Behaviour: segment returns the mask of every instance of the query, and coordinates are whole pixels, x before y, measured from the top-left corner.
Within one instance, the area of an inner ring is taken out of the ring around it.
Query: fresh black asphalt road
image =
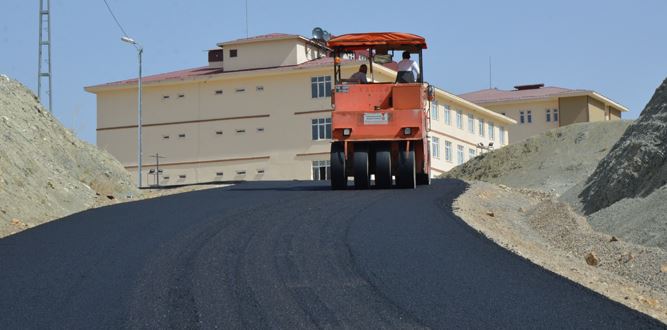
[[[456,217],[451,210],[452,201],[466,189],[461,181],[436,180],[432,186],[409,190],[329,191],[326,182],[254,182],[89,210],[0,240],[0,329],[51,328],[283,328],[411,328],[622,328],[627,329],[660,328],[664,325],[534,265],[491,243]]]

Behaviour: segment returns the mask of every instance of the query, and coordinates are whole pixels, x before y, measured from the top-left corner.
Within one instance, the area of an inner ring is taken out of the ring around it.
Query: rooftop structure
[[[610,120],[621,120],[621,113],[629,111],[626,107],[611,99],[593,90],[581,89],[571,89],[540,84],[515,85],[513,90],[487,89],[461,94],[459,96],[469,101],[516,120],[518,124],[511,126],[510,143],[516,142],[549,129],[579,122]]]

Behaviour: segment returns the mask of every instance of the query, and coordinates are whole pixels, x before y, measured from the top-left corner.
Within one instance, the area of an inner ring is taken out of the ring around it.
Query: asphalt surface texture
[[[664,328],[665,324],[625,307],[508,252],[481,236],[451,212],[452,201],[466,189],[465,183],[453,180],[435,180],[433,185],[411,190],[330,191],[327,182],[256,182],[117,205],[82,212],[0,240],[0,329],[57,328],[212,328],[285,329],[308,328],[408,329],[429,328],[584,328],[627,329]]]

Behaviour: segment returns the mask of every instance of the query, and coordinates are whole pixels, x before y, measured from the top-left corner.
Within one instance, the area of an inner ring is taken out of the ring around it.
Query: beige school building
[[[143,155],[142,176],[144,185],[176,185],[209,182],[252,180],[328,180],[331,130],[333,59],[327,56],[328,48],[300,35],[271,34],[219,43],[208,55],[208,64],[201,67],[143,77],[142,127]],[[515,120],[440,89],[436,89],[436,99],[428,105],[431,120],[432,174],[438,175],[482,152],[479,146],[498,148],[508,143]],[[90,86],[84,89],[97,95],[97,145],[114,155],[133,175],[137,175],[137,80],[133,79]],[[369,81],[394,81],[397,72],[389,66],[373,65],[373,72],[368,73]],[[367,60],[360,55],[352,55],[342,61],[342,76],[350,76]],[[163,158],[159,159],[161,173],[156,177],[156,154]]]
[[[514,119],[517,123],[508,127],[511,132],[509,136],[509,142],[513,143],[554,128],[580,122],[589,122],[611,120],[620,120],[622,112],[628,112],[627,108],[597,92],[590,90],[560,88],[562,87],[546,87],[542,84],[516,86],[511,90],[487,89],[458,95],[463,98],[500,114]]]

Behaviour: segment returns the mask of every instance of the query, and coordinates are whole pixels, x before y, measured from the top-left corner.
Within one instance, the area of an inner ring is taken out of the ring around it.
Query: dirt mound
[[[89,208],[105,200],[122,200],[139,194],[126,170],[109,154],[76,138],[70,131],[66,129],[48,112],[44,109],[32,92],[22,85],[4,75],[0,75],[0,194],[0,237],[22,230],[47,221]]]
[[[446,173],[446,177],[485,181],[515,187],[535,189],[560,194],[586,179],[594,170],[600,160],[604,157],[630,124],[630,121],[610,121],[606,122],[581,123],[558,128],[505,147],[490,153],[483,154]]]
[[[588,181],[583,191],[580,195],[585,213],[590,214],[607,207],[624,198],[645,197],[667,183],[667,78],[656,91],[636,122],[630,126],[604,159],[602,159]]]
[[[667,319],[667,252],[659,248],[642,246],[593,229],[583,216],[564,203],[545,193],[523,188],[513,188],[482,182],[471,182],[468,190],[455,201],[453,208],[456,214],[493,241],[543,267],[557,273],[629,307],[639,310],[666,323]]]

